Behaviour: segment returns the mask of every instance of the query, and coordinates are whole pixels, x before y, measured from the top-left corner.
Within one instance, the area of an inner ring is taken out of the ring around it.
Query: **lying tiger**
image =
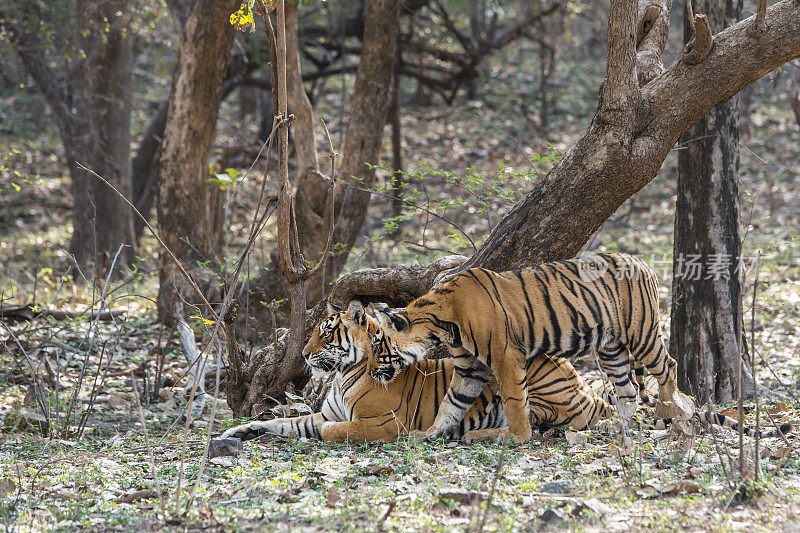
[[[453,360],[425,360],[403,369],[400,376],[385,387],[376,384],[368,372],[375,364],[375,359],[391,348],[384,332],[373,318],[366,314],[359,302],[352,302],[346,311],[329,308],[331,314],[317,326],[304,350],[304,355],[315,373],[335,371],[332,386],[319,413],[295,417],[253,422],[229,429],[221,436],[248,440],[264,435],[318,438],[327,441],[392,441],[402,435],[427,429],[432,423],[453,374]],[[611,416],[612,390],[603,379],[583,380],[567,360],[542,358],[530,367],[528,377],[528,397],[533,426],[541,430],[551,427],[570,427],[577,430],[592,428]],[[454,435],[467,441],[496,437],[507,425],[496,383],[490,380]],[[736,428],[736,422],[725,417],[713,422]],[[671,419],[658,420],[654,427],[660,429],[670,425]],[[647,386],[651,389],[656,388],[654,378],[648,376]]]
[[[328,309],[332,313],[316,327],[303,352],[313,371],[335,371],[334,380],[320,412],[296,417],[252,422],[226,430],[220,438],[237,437],[245,441],[266,434],[299,437],[312,437],[328,441],[394,441],[401,435],[428,429],[433,422],[454,375],[454,365],[451,359],[425,360],[403,368],[392,382],[385,385],[378,385],[370,375],[375,366],[374,354],[389,347],[384,332],[358,301],[353,301],[346,310]],[[528,399],[533,425],[539,429],[554,427],[591,428],[611,414],[610,406],[595,394],[569,362],[563,359],[542,358],[528,366]],[[453,432],[454,437],[470,440],[495,436],[495,430],[506,428],[507,424],[496,382],[489,381]]]
[[[381,383],[390,383],[402,368],[420,361],[438,344],[446,344],[455,359],[455,376],[433,424],[424,436],[435,438],[452,434],[474,399],[493,375],[497,379],[509,427],[505,435],[520,443],[531,438],[525,378],[531,364],[542,358],[566,358],[593,351],[598,355],[602,369],[614,384],[620,417],[626,425],[636,410],[636,390],[631,380],[630,358],[650,371],[659,383],[659,403],[656,414],[689,419],[694,413],[692,400],[678,392],[675,360],[668,354],[660,332],[656,275],[640,259],[624,254],[594,254],[593,260],[579,258],[544,264],[511,272],[495,272],[484,269],[469,269],[410,303],[405,310],[381,315],[393,348],[385,353],[372,375]]]

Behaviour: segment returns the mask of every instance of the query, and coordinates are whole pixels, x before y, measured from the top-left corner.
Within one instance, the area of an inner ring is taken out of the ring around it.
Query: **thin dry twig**
[[[203,293],[181,263],[170,249],[166,245],[159,235],[137,208],[111,183],[91,169],[78,162],[76,166],[90,173],[109,187],[131,208],[142,221],[161,246],[175,263],[186,280],[195,291],[207,309],[213,320],[218,322],[219,318],[212,306],[206,299]]]
[[[509,440],[507,437],[504,442],[494,473],[491,488],[487,496],[487,498],[483,508],[482,516],[477,528],[477,533],[482,533],[486,522],[489,507],[491,506],[492,500],[497,488],[497,484],[503,467]]]
[[[720,464],[728,486],[733,486],[732,473],[729,476],[728,467],[733,471],[732,461],[729,453],[726,447],[721,448],[717,439],[715,424],[708,424],[708,429],[711,435]],[[701,367],[704,377],[704,383],[706,390],[706,396],[708,400],[707,408],[712,414],[712,419],[717,417],[714,409],[712,401],[713,395],[711,388],[712,377],[709,371],[707,362],[705,357],[700,357]],[[723,449],[726,454],[723,456]]]
[[[215,421],[219,397],[220,383],[221,352],[223,348],[219,346],[217,351],[216,374],[215,386],[210,419],[208,425],[205,445],[197,475],[196,480],[187,499],[184,515],[188,515],[192,504],[195,498],[197,488],[201,479],[207,464],[208,457],[208,453],[212,436],[212,431]]]
[[[742,479],[745,474],[745,459],[744,436],[744,369],[743,354],[739,352],[737,359],[737,407],[738,429],[739,457],[739,474]]]
[[[755,367],[755,352],[751,353],[751,372],[753,380],[753,391],[756,408],[755,448],[754,480],[758,482],[760,462],[760,410],[757,379]],[[760,250],[758,250],[756,257],[756,268],[753,289],[753,295],[751,309],[751,339],[750,346],[755,347],[755,312],[757,295],[759,278],[760,262]],[[765,0],[759,0],[759,11],[762,3],[766,4]],[[740,420],[740,430],[743,424]]]
[[[335,186],[335,159],[337,154],[334,150],[331,138],[326,124],[324,120],[320,118],[329,146],[329,156],[331,164],[331,173],[328,179],[330,185],[327,197],[329,213],[329,230],[326,244],[322,254],[318,262],[308,273],[308,277],[313,276],[326,262],[331,249],[335,226],[334,227],[335,194],[333,194]]]

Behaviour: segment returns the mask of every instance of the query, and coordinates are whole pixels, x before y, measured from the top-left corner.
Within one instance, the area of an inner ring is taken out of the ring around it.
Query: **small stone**
[[[209,445],[209,458],[227,457],[237,457],[243,448],[241,439],[233,437],[230,438],[212,439]]]
[[[234,466],[234,460],[230,457],[216,457],[209,459],[209,463],[217,466],[230,467]]]
[[[439,500],[451,500],[455,502],[468,505],[479,502],[483,500],[483,495],[480,493],[472,491],[467,491],[459,489],[450,489],[446,490],[439,491]]]
[[[543,522],[548,523],[562,521],[566,520],[561,514],[557,512],[552,509],[546,509],[537,519]]]
[[[566,494],[570,492],[571,488],[569,484],[564,482],[548,482],[542,487],[543,492],[554,494]]]
[[[572,511],[572,515],[576,517],[580,517],[585,513],[590,512],[599,515],[611,514],[612,509],[607,505],[594,498],[591,498],[577,505]]]

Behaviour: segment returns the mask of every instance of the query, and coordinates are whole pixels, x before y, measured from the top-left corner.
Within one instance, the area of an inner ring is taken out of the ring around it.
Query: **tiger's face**
[[[421,335],[417,332],[412,330],[406,311],[386,308],[378,312],[377,316],[380,330],[372,339],[373,361],[370,370],[372,377],[378,382],[384,384],[391,382],[395,379],[399,371],[424,359],[427,353],[434,347],[435,343],[427,334]]]
[[[334,306],[328,305],[329,315],[315,327],[310,338],[302,352],[315,377],[336,370],[344,370],[368,356],[372,352],[371,343],[371,330],[379,329],[373,319],[365,314],[363,306],[358,301],[352,301],[346,310]]]

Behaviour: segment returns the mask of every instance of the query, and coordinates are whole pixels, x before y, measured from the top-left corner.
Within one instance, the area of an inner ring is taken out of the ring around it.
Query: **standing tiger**
[[[519,442],[527,441],[531,435],[528,413],[526,374],[543,357],[564,358],[594,351],[599,357],[601,366],[614,385],[620,415],[627,426],[636,408],[636,390],[631,381],[629,357],[649,370],[659,383],[659,415],[689,417],[695,412],[691,400],[677,390],[676,363],[666,350],[660,331],[656,275],[639,259],[625,254],[593,254],[591,259],[579,258],[543,264],[530,268],[500,273],[482,269],[470,269],[413,301],[404,311],[385,310],[380,316],[393,347],[381,357],[372,377],[381,383],[392,383],[400,369],[421,360],[436,343],[445,343],[455,357],[455,374],[434,423],[424,436],[435,438],[453,433],[466,411],[492,375],[497,379],[509,427],[506,435]]]
[[[313,437],[328,441],[393,441],[400,435],[427,430],[433,422],[454,375],[453,359],[424,360],[401,369],[393,381],[384,386],[375,382],[371,375],[376,366],[375,355],[391,348],[384,332],[373,318],[365,313],[362,305],[354,300],[346,310],[328,309],[332,313],[316,327],[303,352],[313,371],[335,371],[334,380],[320,412],[296,417],[252,422],[231,428],[223,433],[222,438],[235,437],[246,440],[267,434],[300,437]],[[527,396],[533,424],[540,429],[552,427],[571,427],[579,430],[594,427],[597,422],[610,416],[610,407],[593,392],[567,360],[542,357],[528,366],[527,383]],[[491,380],[483,386],[472,406],[453,431],[453,436],[469,440],[494,436],[508,426],[496,381]]]

